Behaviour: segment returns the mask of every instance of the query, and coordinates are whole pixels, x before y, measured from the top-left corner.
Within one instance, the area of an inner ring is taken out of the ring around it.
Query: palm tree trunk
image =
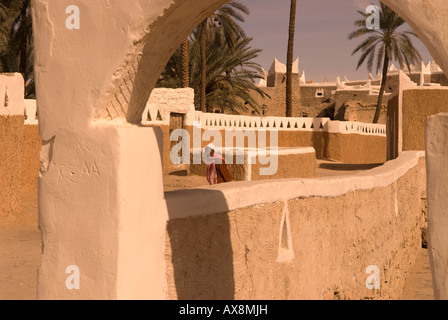
[[[388,50],[386,50],[384,61],[382,79],[381,86],[378,99],[377,105],[373,121],[373,123],[378,123],[381,113],[383,99],[386,86],[387,79],[387,75],[389,64],[390,59]]]
[[[296,0],[291,0],[290,16],[289,29],[289,35],[287,53],[287,63],[286,86],[286,117],[292,117],[292,75],[293,53],[294,41],[295,27],[296,5]]]
[[[202,22],[201,27],[200,39],[201,47],[201,84],[200,103],[202,113],[207,111],[206,104],[206,39],[207,19]]]
[[[182,43],[181,46],[181,85],[184,89],[189,87],[189,42],[187,37]]]

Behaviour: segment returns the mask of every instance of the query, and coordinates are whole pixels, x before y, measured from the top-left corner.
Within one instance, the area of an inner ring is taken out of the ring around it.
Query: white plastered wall
[[[430,255],[431,268],[433,279],[434,294],[436,299],[448,300],[448,276],[447,272],[448,268],[448,202],[447,198],[448,190],[448,156],[446,151],[448,150],[448,113],[443,113],[427,118],[425,137],[426,141],[427,186],[428,214],[428,247]]]

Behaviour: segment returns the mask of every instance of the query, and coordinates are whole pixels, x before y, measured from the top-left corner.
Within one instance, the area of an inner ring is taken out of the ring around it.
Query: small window
[[[315,95],[316,98],[323,98],[324,96],[324,89],[317,89]]]

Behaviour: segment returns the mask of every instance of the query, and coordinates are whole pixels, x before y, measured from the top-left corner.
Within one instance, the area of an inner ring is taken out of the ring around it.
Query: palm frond
[[[399,31],[398,29],[404,25],[405,21],[391,9],[385,5],[381,3],[380,20],[380,30],[369,30],[365,25],[365,20],[369,16],[361,11],[357,11],[364,19],[356,20],[354,24],[359,28],[355,30],[348,35],[348,39],[351,40],[367,36],[353,51],[352,55],[362,52],[357,64],[357,69],[367,61],[367,69],[371,72],[376,57],[376,71],[379,71],[387,50],[391,53],[390,59],[397,61],[401,67],[407,66],[409,68],[411,64],[414,64],[422,58],[411,42],[410,36],[418,36],[412,31]],[[375,48],[379,45],[378,49]]]
[[[213,108],[217,108],[234,113],[246,112],[250,110],[261,113],[261,107],[257,102],[255,95],[270,98],[266,93],[255,85],[255,80],[263,78],[263,67],[254,61],[262,50],[251,47],[252,38],[240,37],[235,38],[233,44],[229,44],[222,28],[207,28],[206,63],[206,93],[207,105]],[[200,98],[201,75],[200,40],[198,30],[196,30],[189,39],[190,73],[190,86],[195,89],[195,104],[199,106]],[[157,86],[180,87],[180,50],[177,50],[172,56],[158,82]]]

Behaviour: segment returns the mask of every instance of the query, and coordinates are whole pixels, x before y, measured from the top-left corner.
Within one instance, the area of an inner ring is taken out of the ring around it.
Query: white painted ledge
[[[37,110],[37,104],[35,99],[25,99],[25,120],[24,124],[27,125],[38,125]]]
[[[22,75],[19,73],[4,73],[0,75],[0,116],[12,116],[23,115],[24,111],[24,81]]]
[[[309,179],[282,179],[266,181],[254,181],[234,182],[198,188],[165,192],[165,198],[167,203],[170,219],[182,218],[220,213],[257,205],[294,199],[302,197],[336,197],[351,192],[385,187],[395,182],[418,164],[419,159],[425,156],[425,151],[408,151],[401,154],[397,159],[390,161],[379,167],[352,175]]]
[[[329,133],[350,134],[355,134],[373,136],[377,136],[386,137],[387,131],[386,126],[381,124],[365,123],[345,121],[330,121],[325,125],[324,130]]]
[[[355,134],[386,137],[386,125],[378,124],[343,121],[332,121],[328,118],[296,118],[274,117],[259,117],[221,114],[205,113],[195,111],[194,115],[195,119],[195,126],[205,129],[211,129],[222,130],[226,129],[231,130],[239,129],[248,130],[292,131],[311,132],[322,132],[348,134]]]

